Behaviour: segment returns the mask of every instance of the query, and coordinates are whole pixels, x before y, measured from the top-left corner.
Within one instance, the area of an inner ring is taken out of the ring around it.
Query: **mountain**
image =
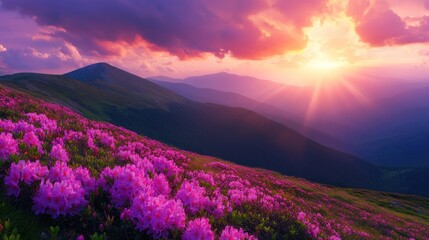
[[[429,153],[424,149],[429,149],[425,143],[429,126],[429,109],[426,104],[429,93],[429,83],[390,78],[384,78],[365,75],[350,74],[342,76],[326,83],[320,81],[313,86],[299,87],[282,85],[274,82],[268,83],[266,89],[262,86],[253,88],[247,86],[258,86],[267,81],[248,77],[220,73],[183,79],[181,82],[200,87],[210,87],[218,91],[228,91],[245,96],[279,109],[289,114],[285,116],[294,116],[295,122],[302,124],[323,133],[328,133],[333,139],[337,139],[342,145],[331,145],[322,138],[316,140],[325,144],[344,150],[374,163],[391,166],[429,166]],[[234,83],[223,85],[226,81],[233,81]],[[301,132],[311,138],[311,135]]]
[[[231,107],[244,108],[255,112],[285,125],[313,140],[331,148],[346,152],[350,152],[351,148],[344,143],[328,134],[302,124],[303,120],[296,117],[280,109],[264,103],[262,103],[252,99],[233,92],[224,92],[208,88],[198,88],[188,84],[163,81],[158,79],[166,79],[162,77],[155,77],[149,80],[159,85],[169,89],[177,93],[178,94],[194,101],[205,103],[213,103]]]
[[[274,82],[246,76],[242,76],[223,72],[217,73],[206,75],[190,77],[183,79],[181,82],[200,88],[208,88],[226,92],[232,92],[260,101],[274,93],[281,91],[284,91],[288,89],[294,89],[300,87],[294,87]]]
[[[106,64],[95,64],[64,75],[19,74],[2,77],[0,81],[4,85],[46,98],[52,101],[63,103],[78,110],[86,115],[118,125],[183,149],[218,157],[248,166],[265,168],[319,182],[348,187],[358,187],[396,191],[426,195],[429,191],[422,173],[414,174],[416,169],[386,169],[378,167],[347,154],[328,148],[309,139],[282,124],[268,119],[248,110],[212,104],[197,103],[182,97],[169,90],[136,76]],[[419,184],[410,184],[411,180]],[[129,91],[124,86],[132,87]],[[390,181],[394,176],[395,182]]]
[[[378,123],[373,126],[374,132],[379,132],[383,129],[384,133],[380,136],[375,136],[369,141],[363,144],[366,148],[361,147],[361,151],[362,155],[366,154],[368,159],[381,164],[387,164],[399,166],[404,165],[404,158],[406,158],[405,163],[410,166],[429,166],[429,125],[428,121],[429,117],[429,87],[423,87],[418,89],[406,90],[401,92],[391,97],[379,101],[383,108],[378,111],[379,115],[383,114],[384,118],[375,119],[374,122]]]
[[[306,240],[319,239],[426,239],[429,225],[429,199],[423,197],[357,189],[345,189],[319,184],[295,177],[285,176],[271,171],[241,166],[219,159],[177,149],[109,123],[89,120],[66,107],[46,102],[15,90],[11,90],[0,84],[0,203],[0,239],[197,239],[200,235],[205,239],[298,239]]]

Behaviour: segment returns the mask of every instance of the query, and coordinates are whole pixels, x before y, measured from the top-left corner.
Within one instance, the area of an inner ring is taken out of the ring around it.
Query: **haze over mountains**
[[[275,170],[285,174],[302,177],[323,183],[349,187],[359,187],[428,195],[426,169],[394,169],[380,168],[365,161],[322,145],[306,137],[286,126],[243,108],[234,108],[221,105],[195,102],[158,85],[146,80],[104,63],[88,66],[63,75],[52,75],[25,73],[0,77],[1,84],[69,106],[92,118],[111,122],[175,146],[200,153],[219,157],[245,165]]]
[[[153,79],[148,79],[159,85],[174,91],[178,94],[194,101],[205,103],[213,103],[233,107],[244,108],[255,112],[283,124],[308,137],[315,141],[338,150],[347,151],[345,152],[352,151],[344,143],[326,133],[304,125],[302,124],[302,120],[276,107],[263,103],[257,101],[239,94],[231,92],[224,92],[208,88],[198,88],[188,84],[182,83],[177,83],[161,81]]]
[[[213,89],[217,91],[235,93],[281,110],[279,113],[304,127],[302,133],[307,136],[331,147],[352,153],[377,164],[396,166],[429,166],[429,136],[427,132],[429,128],[429,112],[427,99],[429,95],[429,84],[422,82],[415,82],[398,79],[379,78],[360,75],[348,75],[338,80],[326,83],[320,82],[312,86],[299,87],[289,86],[250,77],[239,76],[225,73],[207,75],[188,78],[183,80],[163,78],[158,79],[173,82],[169,84],[158,82],[186,97],[192,97],[198,101],[209,101],[202,98],[196,99],[192,90],[183,91],[183,84],[196,87]],[[272,119],[276,118],[260,109],[252,109]],[[211,96],[211,100],[221,98],[222,94]],[[325,133],[324,135],[315,135],[314,132]],[[242,107],[247,107],[243,102]]]

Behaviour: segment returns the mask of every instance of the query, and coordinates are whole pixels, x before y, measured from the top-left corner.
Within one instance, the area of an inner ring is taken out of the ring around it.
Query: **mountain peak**
[[[163,107],[166,103],[186,101],[183,97],[176,94],[170,90],[169,90],[138,76],[123,70],[104,62],[100,62],[80,68],[71,72],[64,74],[67,77],[104,90],[109,89],[110,92],[116,92],[115,96],[121,95],[119,93],[123,94],[122,98],[127,98],[133,94],[138,95],[137,99],[144,99],[154,106],[162,105]]]
[[[114,66],[109,64],[110,63],[103,62],[99,62],[97,63],[91,64],[75,70],[71,72],[65,74],[65,75],[69,74],[73,72],[84,71],[103,71],[111,69],[111,70],[115,69],[116,70],[120,70],[120,69]]]
[[[64,75],[71,78],[76,79],[87,82],[92,82],[97,80],[101,80],[111,82],[116,79],[113,77],[120,75],[123,77],[125,75],[131,75],[131,73],[126,72],[120,69],[105,62],[101,62],[93,64],[75,70],[65,74]]]
[[[113,66],[106,62],[99,62],[97,63],[93,63],[95,64],[88,65],[85,67],[82,68],[117,68]]]

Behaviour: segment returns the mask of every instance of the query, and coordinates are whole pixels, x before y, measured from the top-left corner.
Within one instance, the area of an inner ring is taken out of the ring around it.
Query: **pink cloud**
[[[271,0],[175,0],[143,0],[139,1],[97,0],[52,1],[48,0],[35,1],[31,0],[0,0],[4,9],[13,10],[25,16],[33,17],[40,26],[54,26],[66,30],[53,33],[54,37],[59,37],[79,48],[80,52],[88,55],[105,56],[121,54],[115,48],[107,47],[106,43],[117,44],[139,44],[139,40],[145,41],[151,49],[164,51],[183,59],[203,56],[207,54],[212,54],[221,58],[226,54],[243,59],[260,59],[305,47],[307,39],[302,28],[309,26],[313,17],[322,15],[326,13],[328,0],[303,0],[299,1]],[[288,31],[279,28],[268,21],[254,21],[253,17],[265,14],[269,19],[268,11],[275,12],[282,24],[286,24]]]
[[[424,43],[429,42],[429,17],[426,16],[402,18],[390,8],[388,1],[384,0],[368,1],[370,0],[350,0],[348,6],[347,14],[354,19],[356,25],[355,29],[362,41],[374,46],[401,45],[416,43]],[[428,6],[428,0],[424,3]]]

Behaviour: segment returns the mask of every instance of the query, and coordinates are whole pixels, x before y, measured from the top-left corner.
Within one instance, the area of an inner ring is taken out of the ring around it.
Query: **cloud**
[[[352,17],[355,23],[355,29],[361,40],[373,46],[378,46],[401,45],[416,43],[425,43],[429,42],[429,17],[425,16],[411,17],[402,17],[392,10],[387,0],[349,0],[347,14]],[[428,1],[425,2],[427,8]]]
[[[8,49],[1,44],[0,45],[0,52],[8,51],[6,50]]]
[[[0,52],[0,67],[3,73],[13,73],[23,71],[36,71],[57,70],[68,69],[71,67],[77,67],[81,66],[81,62],[79,58],[76,54],[78,54],[74,48],[66,44],[62,47],[58,49],[50,51],[43,51],[30,47],[22,49],[18,48],[11,48],[6,51]]]
[[[93,56],[104,56],[121,55],[121,45],[132,45],[143,44],[148,48],[158,51],[165,51],[182,59],[200,57],[206,54],[211,54],[221,58],[228,54],[240,59],[260,59],[304,48],[307,40],[302,28],[310,26],[312,18],[326,14],[328,0],[305,0],[297,1],[275,0],[174,0],[90,0],[57,1],[47,0],[0,0],[3,9],[18,11],[22,15],[32,17],[41,26],[54,26],[65,31],[56,31],[52,33],[53,37],[59,37],[77,47],[81,53]]]

